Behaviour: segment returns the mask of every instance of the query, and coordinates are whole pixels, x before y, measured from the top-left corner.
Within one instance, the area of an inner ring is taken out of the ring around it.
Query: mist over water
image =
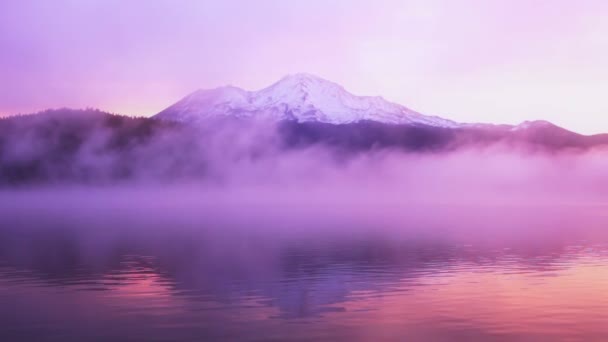
[[[319,340],[449,340],[460,339],[507,340],[603,340],[608,334],[600,319],[608,314],[608,302],[602,292],[608,284],[608,258],[606,151],[599,149],[550,152],[498,144],[431,153],[380,148],[350,154],[320,145],[285,150],[266,129],[250,129],[242,136],[228,130],[185,151],[161,149],[168,142],[147,144],[134,155],[135,177],[119,181],[103,176],[121,162],[124,155],[100,153],[98,148],[82,148],[74,165],[94,165],[103,182],[53,182],[6,188],[0,191],[0,334],[1,340],[110,340],[128,337],[134,340]],[[193,165],[203,168],[206,177],[190,177],[197,168],[175,170],[176,165],[187,165],[194,155]],[[163,182],[151,174],[172,170]]]
[[[587,197],[587,191],[607,186],[602,173],[605,167],[607,150],[601,137],[585,137],[550,126],[543,126],[526,133],[501,129],[450,129],[365,123],[334,125],[220,118],[190,125],[147,119],[136,119],[112,115],[98,111],[58,110],[40,114],[0,120],[0,188],[25,186],[169,184],[200,183],[213,186],[247,184],[267,185],[286,184],[297,186],[304,184],[351,187],[349,183],[366,183],[383,188],[406,187],[425,188],[412,195],[438,188],[438,196],[449,196],[451,188],[467,187],[476,191],[500,192],[499,196],[505,196],[504,188],[546,192],[550,189],[565,188],[571,193],[578,187]]]

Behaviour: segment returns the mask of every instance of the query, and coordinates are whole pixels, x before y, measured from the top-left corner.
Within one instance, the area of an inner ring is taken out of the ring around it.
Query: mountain
[[[247,91],[233,86],[229,86],[208,90],[198,90],[159,113],[154,118],[184,122],[195,122],[209,118],[230,116],[244,118],[258,117],[281,121],[288,120],[299,122],[316,122],[334,124],[346,124],[364,121],[371,121],[390,124],[408,124],[455,128],[463,125],[440,117],[423,115],[405,107],[388,101],[380,97],[359,96],[353,95],[337,84],[309,74],[301,73],[287,76],[270,86],[258,91]]]
[[[381,97],[357,96],[348,92],[340,85],[306,73],[300,73],[287,76],[268,87],[257,91],[247,91],[237,87],[228,86],[207,90],[198,90],[157,114],[152,118],[170,122],[190,123],[215,121],[211,126],[217,126],[217,119],[233,121],[247,119],[264,118],[279,122],[286,142],[297,145],[320,142],[349,149],[355,146],[359,148],[402,146],[411,149],[444,149],[465,144],[491,144],[499,142],[514,144],[524,143],[547,148],[584,148],[605,143],[607,135],[585,136],[572,132],[546,121],[526,121],[518,125],[499,125],[484,123],[464,124],[434,116],[423,115],[404,106],[387,101]]]
[[[517,153],[554,153],[585,151],[608,146],[608,134],[587,136],[575,133],[545,121],[528,121],[519,125],[463,124],[432,116],[426,116],[378,97],[354,96],[337,84],[306,74],[289,75],[267,88],[251,92],[233,86],[197,91],[151,118],[138,118],[116,115],[96,110],[74,110],[70,109],[48,110],[37,114],[0,118],[0,187],[39,184],[67,183],[106,184],[110,182],[173,182],[184,179],[202,179],[221,182],[246,164],[274,165],[284,156],[292,156],[291,152],[312,150],[331,157],[327,162],[338,164],[363,154],[389,150],[393,152],[442,154],[461,149],[484,149],[491,146],[509,149]],[[260,124],[256,118],[267,118],[276,122],[272,125]]]

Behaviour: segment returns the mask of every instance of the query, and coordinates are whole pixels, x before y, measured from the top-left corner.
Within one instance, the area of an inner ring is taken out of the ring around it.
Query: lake
[[[251,202],[230,203],[214,196],[207,200],[177,200],[176,193],[167,193],[167,201],[154,201],[148,196],[85,196],[80,190],[73,196],[58,196],[52,193],[3,194],[0,224],[0,341],[282,341],[286,340],[403,341],[608,341],[608,233],[605,229],[606,208],[604,204],[519,206],[492,204],[460,206],[423,204],[416,207],[370,210],[364,215],[352,206],[303,205]],[[395,215],[405,211],[412,215]]]

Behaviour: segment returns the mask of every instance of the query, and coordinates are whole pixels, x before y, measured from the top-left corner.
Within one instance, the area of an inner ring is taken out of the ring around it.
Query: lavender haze
[[[608,100],[608,1],[600,0],[98,0],[0,0],[0,341],[447,341],[608,341],[608,230]]]
[[[608,85],[608,23],[608,3],[600,0],[567,1],[436,0],[332,1],[236,1],[119,1],[118,0],[0,1],[0,115],[31,112],[52,107],[94,107],[131,115],[153,115],[195,89],[232,84],[251,90],[262,88],[288,73],[307,71],[339,83],[358,95],[380,95],[426,114],[440,115],[459,122],[490,122],[515,124],[528,119],[545,119],[581,133],[608,132],[608,104],[603,98]]]

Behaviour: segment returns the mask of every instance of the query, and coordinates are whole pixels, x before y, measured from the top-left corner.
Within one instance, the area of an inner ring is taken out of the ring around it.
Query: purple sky
[[[518,123],[527,119],[545,119],[583,133],[608,132],[608,1],[600,0],[308,0],[191,0],[1,0],[0,5],[0,115],[34,111],[50,107],[95,107],[119,113],[149,115],[157,112],[194,90],[228,84],[254,90],[266,86],[288,73],[309,72],[339,83],[357,95],[379,95],[424,113],[467,122]]]

